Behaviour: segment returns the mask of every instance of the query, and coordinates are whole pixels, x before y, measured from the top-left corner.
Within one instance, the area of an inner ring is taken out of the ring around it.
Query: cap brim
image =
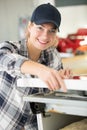
[[[53,23],[58,29],[59,32],[59,27],[57,23],[54,21],[45,19],[43,20],[36,21],[34,22],[38,25],[39,24],[49,23]]]

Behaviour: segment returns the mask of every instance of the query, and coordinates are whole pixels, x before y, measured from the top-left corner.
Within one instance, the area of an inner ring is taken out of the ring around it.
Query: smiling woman
[[[0,65],[1,69],[0,74],[0,128],[3,130],[22,130],[23,128],[26,130],[38,130],[37,126],[37,122],[36,115],[32,113],[29,102],[23,102],[22,98],[25,94],[26,95],[34,94],[40,92],[48,93],[48,92],[60,89],[61,88],[63,92],[67,91],[65,83],[63,79],[68,78],[70,78],[72,72],[68,69],[63,69],[63,66],[59,52],[58,52],[54,46],[54,45],[56,38],[56,33],[59,29],[61,21],[61,15],[59,11],[52,5],[49,3],[46,4],[42,4],[37,7],[34,11],[27,27],[27,38],[23,39],[20,41],[15,42],[11,42],[7,41],[0,43]],[[28,78],[30,79],[31,77],[35,78],[39,78],[44,82],[46,83],[47,87],[46,89],[42,89],[33,87],[25,88],[18,88],[16,85],[17,81],[20,77],[23,78]],[[5,126],[4,124],[5,121]]]
[[[33,42],[33,46],[36,46],[34,47],[40,50],[40,51],[45,49],[49,48],[49,47],[54,45],[54,42],[56,38],[56,34],[57,30],[54,25],[55,24],[50,23],[42,24],[43,25],[38,25],[34,23],[30,23],[28,27],[28,29],[30,33],[30,37],[26,38],[28,39],[27,44],[29,42],[28,46],[31,46]]]

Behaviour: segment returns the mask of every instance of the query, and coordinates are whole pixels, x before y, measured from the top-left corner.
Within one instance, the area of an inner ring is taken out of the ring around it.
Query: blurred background
[[[46,0],[46,2],[43,0],[14,0],[0,0],[0,41],[7,40],[18,40],[24,36],[23,31],[24,27],[25,28],[27,21],[31,16],[32,12],[36,6],[43,3],[47,3],[49,2],[54,5],[60,10],[62,17],[62,21],[60,29],[60,33],[58,35],[61,37],[65,37],[69,34],[71,33],[75,33],[79,28],[87,28],[87,0],[53,0]]]
[[[82,76],[79,79],[84,79],[86,75],[86,81],[87,79],[87,0],[45,0],[47,1],[43,0],[0,0],[0,42],[5,41],[16,41],[21,39],[24,38],[25,30],[27,24],[30,19],[32,13],[35,8],[39,5],[43,3],[50,3],[52,4],[61,12],[62,20],[60,28],[60,32],[58,32],[58,42],[56,45],[57,50],[59,51],[62,58],[62,61],[65,68],[69,68],[72,69],[73,73],[76,77],[78,79],[78,76]],[[46,119],[46,123],[45,127],[50,127],[50,129],[52,129],[54,125],[53,124],[53,119],[49,126],[49,124],[47,121],[48,118],[43,118]],[[65,123],[68,120],[64,118],[64,117],[59,120],[59,125],[57,121],[57,125],[61,126],[61,119],[63,120],[63,118]],[[84,92],[84,95],[87,96],[87,92]],[[82,112],[84,113],[84,108]],[[67,108],[68,107],[64,108],[66,110]],[[63,123],[63,121],[62,120],[62,125]],[[58,119],[60,117],[59,115]],[[69,118],[68,122],[70,120]]]
[[[0,42],[4,41],[8,41],[8,40],[12,41],[16,41],[21,39],[25,37],[25,29],[27,24],[30,19],[32,13],[35,8],[39,5],[43,3],[50,3],[56,7],[61,13],[62,20],[60,28],[60,32],[58,32],[58,42],[56,45],[57,48],[60,53],[62,53],[62,58],[64,52],[64,58],[66,53],[70,55],[66,55],[66,57],[69,56],[71,56],[73,54],[75,55],[87,53],[87,0],[50,0],[46,0],[46,2],[43,0],[14,0],[16,1],[10,0],[0,0]]]

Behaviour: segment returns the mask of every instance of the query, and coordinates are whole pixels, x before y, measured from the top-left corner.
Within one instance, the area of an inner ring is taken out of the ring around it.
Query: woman
[[[47,92],[51,90],[56,90],[61,88],[65,93],[67,90],[65,84],[63,80],[65,78],[70,78],[71,73],[70,70],[64,70],[63,67],[60,56],[58,52],[55,47],[56,39],[56,34],[59,29],[59,28],[61,21],[61,17],[60,13],[55,7],[48,3],[49,4],[43,4],[39,6],[35,9],[33,13],[30,21],[28,24],[26,35],[26,39],[24,39],[19,42],[6,42],[0,43],[0,69],[1,67],[0,74],[0,129],[3,130],[22,130],[22,128],[28,129],[31,130],[38,130],[37,125],[36,116],[31,112],[30,105],[28,102],[22,102],[21,98],[23,95],[27,95],[39,92]],[[27,77],[25,78],[35,77],[39,78],[44,81],[47,85],[48,89],[43,90],[45,89],[28,88],[24,89],[25,88],[17,88],[16,82],[19,77]]]

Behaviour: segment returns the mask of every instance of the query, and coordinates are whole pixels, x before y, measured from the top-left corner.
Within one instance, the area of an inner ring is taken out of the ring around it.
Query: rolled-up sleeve
[[[0,69],[3,70],[11,72],[14,72],[16,74],[20,74],[21,73],[20,68],[23,62],[29,59],[25,57],[18,54],[19,51],[16,45],[15,47],[13,46],[11,46],[13,45],[5,42],[4,43],[0,43]]]

